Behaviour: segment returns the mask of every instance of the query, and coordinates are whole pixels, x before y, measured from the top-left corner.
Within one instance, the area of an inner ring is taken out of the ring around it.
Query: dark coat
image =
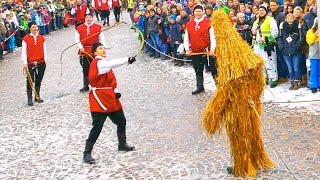
[[[293,55],[302,54],[302,47],[305,41],[305,35],[303,34],[301,26],[298,20],[294,20],[293,24],[290,27],[289,24],[286,22],[284,22],[280,24],[280,32],[277,42],[279,49],[282,53],[284,55]],[[290,36],[291,41],[287,41],[290,39],[288,39]]]

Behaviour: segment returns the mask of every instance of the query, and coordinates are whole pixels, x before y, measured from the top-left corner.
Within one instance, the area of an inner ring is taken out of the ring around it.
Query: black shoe
[[[104,27],[106,24],[106,22],[104,22],[103,25]]]
[[[32,98],[28,98],[28,106],[33,106],[33,103]]]
[[[192,95],[195,95],[201,93],[205,91],[203,87],[201,88],[197,88],[194,92],[193,90]]]
[[[91,152],[93,148],[94,143],[90,142],[87,140],[86,139],[85,151],[84,149],[83,156],[83,161],[87,163],[91,164],[95,163],[95,161],[91,154]]]
[[[270,88],[274,88],[278,85],[274,83],[272,84],[270,84]]]
[[[124,144],[119,144],[118,146],[118,150],[121,151],[128,151],[126,152],[131,151],[132,151],[136,148],[134,146],[130,146],[126,143]]]
[[[227,169],[226,169],[228,174],[234,174],[233,169],[232,167],[227,167]]]
[[[316,90],[318,89],[314,88],[310,90],[312,91],[311,92],[314,94],[318,91]]]
[[[89,164],[94,164],[95,162],[95,158],[94,160],[91,154],[91,153],[92,152],[84,152],[83,155],[83,161]]]
[[[83,93],[89,91],[89,87],[84,87],[80,89],[79,92]]]

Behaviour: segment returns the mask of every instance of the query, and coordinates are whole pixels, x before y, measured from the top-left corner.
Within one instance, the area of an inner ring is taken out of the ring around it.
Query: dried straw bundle
[[[260,121],[254,109],[248,103],[250,96],[254,102],[257,111],[261,116],[262,110],[261,97],[265,84],[265,79],[263,71],[264,60],[254,53],[247,43],[243,40],[235,29],[231,24],[226,14],[222,11],[214,11],[212,18],[212,23],[216,37],[217,44],[216,51],[218,74],[217,80],[219,84],[217,89],[213,97],[209,102],[206,107],[202,121],[203,125],[210,135],[217,132],[221,133],[222,129],[225,127],[230,140],[231,151],[234,162],[233,171],[236,176],[243,176],[256,177],[256,170],[274,168],[274,164],[270,159],[264,149],[260,132]]]

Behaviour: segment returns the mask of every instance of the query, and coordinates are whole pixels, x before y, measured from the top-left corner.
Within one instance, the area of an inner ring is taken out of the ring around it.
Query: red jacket
[[[34,37],[29,34],[25,36],[24,35],[23,41],[25,41],[27,45],[26,49],[27,51],[27,58],[28,64],[32,64],[33,62],[37,61],[37,64],[40,64],[45,62],[44,55],[44,44],[45,40],[43,36],[39,35],[37,35],[36,39],[36,43],[35,45]]]
[[[94,24],[88,27],[87,28],[86,24],[82,24],[78,26],[76,30],[80,35],[80,41],[84,48],[87,53],[94,57],[94,55],[92,51],[92,47],[95,43],[99,42],[99,35],[101,30],[101,26],[95,23],[92,23]],[[83,55],[82,53],[81,55]],[[88,28],[90,29],[87,29]]]
[[[189,21],[186,25],[187,30],[191,48],[191,52],[196,53],[201,52],[205,52],[207,47],[209,51],[210,49],[210,35],[209,31],[211,27],[211,22],[209,19],[205,18],[197,25],[200,27],[196,28],[196,23],[193,19]]]
[[[91,89],[89,93],[89,97],[90,111],[93,112],[98,112],[109,113],[117,111],[123,108],[120,102],[116,97],[114,90],[117,86],[117,83],[116,78],[112,70],[111,69],[108,73],[99,75],[97,64],[101,59],[96,58],[91,62],[90,66],[88,78],[90,86],[93,88],[106,88],[104,89],[97,89],[95,90]],[[101,105],[100,105],[98,101],[100,101],[106,109],[105,111]],[[94,96],[94,92],[95,92],[98,99]]]

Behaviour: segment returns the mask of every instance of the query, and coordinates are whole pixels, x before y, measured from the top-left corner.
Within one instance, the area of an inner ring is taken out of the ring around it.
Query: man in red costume
[[[77,0],[77,5],[71,9],[71,15],[75,15],[75,27],[78,28],[76,27],[84,23],[85,21],[85,15],[88,14],[89,14],[89,8],[81,1],[83,0]]]
[[[83,154],[83,158],[84,162],[91,164],[96,163],[91,154],[93,146],[98,138],[103,127],[103,125],[107,117],[109,117],[113,123],[117,125],[117,135],[119,143],[118,148],[119,151],[133,151],[135,147],[128,145],[126,141],[126,119],[119,99],[121,95],[117,89],[117,82],[114,74],[112,69],[121,66],[125,64],[131,64],[135,61],[135,57],[123,58],[118,59],[114,60],[108,60],[106,57],[106,51],[104,45],[100,43],[93,44],[92,51],[94,52],[95,58],[90,65],[89,76],[90,89],[89,98],[90,107],[91,115],[93,120],[92,124],[93,126],[88,137],[86,141],[85,149]]]
[[[21,58],[24,64],[24,68],[29,70],[30,75],[33,83],[34,81],[35,87],[36,92],[35,101],[39,103],[42,103],[43,101],[40,97],[40,90],[41,84],[44,74],[46,68],[46,64],[45,62],[47,59],[46,46],[45,39],[43,36],[39,35],[39,32],[37,24],[33,21],[29,23],[30,34],[24,36],[22,43],[22,47]],[[32,84],[31,85],[27,78],[27,89],[28,105],[31,106],[33,105],[32,94]]]
[[[112,6],[116,22],[119,22],[120,20],[121,7],[122,5],[121,6],[121,1],[119,0],[111,0],[112,2]]]
[[[195,91],[192,92],[192,95],[195,95],[204,92],[203,77],[204,63],[208,63],[209,69],[214,79],[217,73],[215,65],[215,61],[213,57],[215,53],[216,42],[213,28],[210,19],[203,18],[204,10],[202,5],[196,5],[193,10],[194,14],[194,18],[186,24],[186,28],[184,40],[184,47],[186,51],[186,56],[191,56],[192,64],[196,74],[197,87]],[[205,56],[201,53],[208,53],[210,56]]]
[[[110,12],[111,2],[108,1],[110,0],[98,0],[100,1],[99,4],[101,6],[99,6],[101,14],[100,13],[101,17],[101,20],[103,20],[103,26],[107,24],[107,26],[111,25],[109,24],[109,20]]]
[[[76,42],[79,49],[78,55],[79,53],[80,57],[80,63],[83,69],[83,87],[79,91],[83,93],[89,90],[88,83],[88,73],[91,59],[92,60],[94,56],[94,55],[92,51],[92,47],[95,43],[99,42],[103,44],[105,44],[105,38],[103,34],[104,33],[100,33],[102,28],[99,24],[95,23],[93,23],[93,18],[91,14],[87,14],[85,17],[85,23],[80,25],[76,28],[75,39],[75,44]]]

